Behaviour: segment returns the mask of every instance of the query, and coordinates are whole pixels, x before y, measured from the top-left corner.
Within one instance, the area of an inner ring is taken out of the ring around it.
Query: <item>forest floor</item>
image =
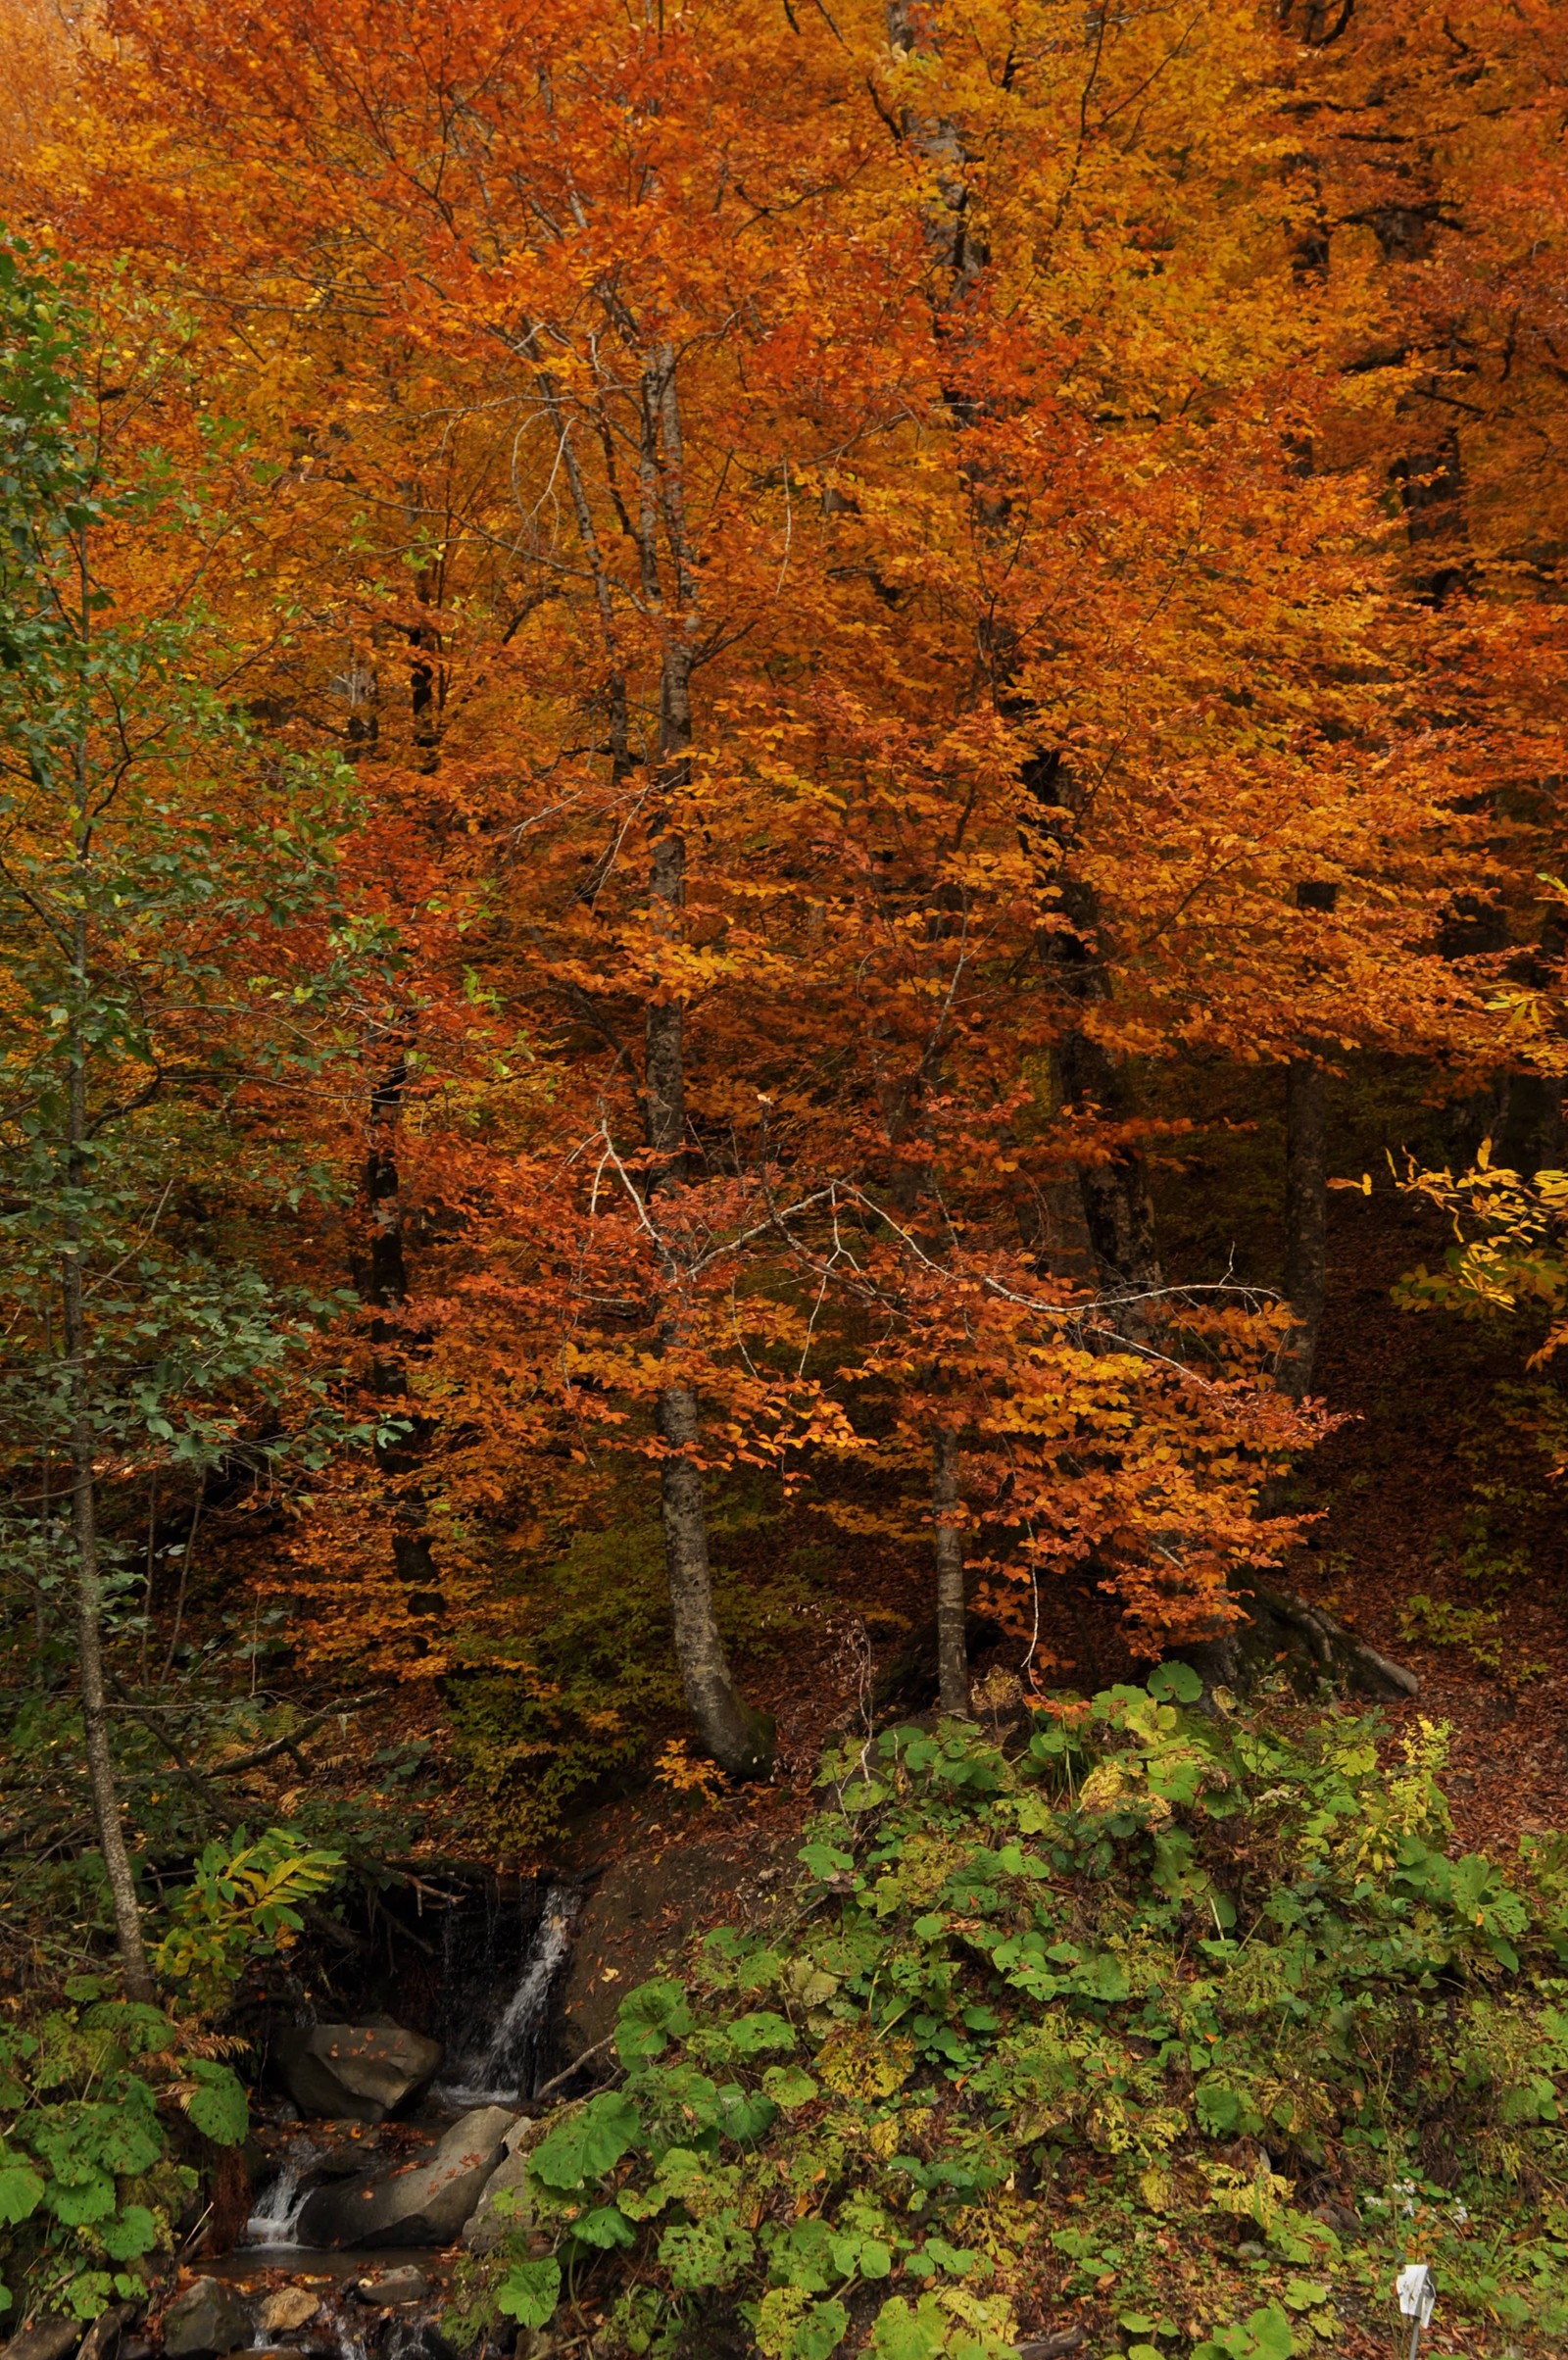
[[[1295,1561],[1302,1594],[1341,1614],[1362,1637],[1419,1673],[1421,1696],[1390,1713],[1396,1723],[1417,1714],[1452,1724],[1447,1791],[1457,1836],[1467,1847],[1509,1852],[1518,1834],[1568,1828],[1568,1538],[1547,1453],[1557,1443],[1555,1397],[1528,1372],[1529,1344],[1517,1333],[1390,1309],[1390,1287],[1417,1258],[1432,1258],[1434,1223],[1409,1205],[1347,1195],[1338,1198],[1332,1233],[1331,1296],[1316,1382],[1324,1399],[1346,1421],[1315,1452],[1302,1487],[1322,1516],[1313,1547]]]

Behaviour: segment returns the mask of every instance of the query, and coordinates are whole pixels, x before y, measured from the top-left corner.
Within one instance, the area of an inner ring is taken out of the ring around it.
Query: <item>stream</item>
[[[574,1886],[541,1879],[512,1890],[489,1887],[443,1913],[434,2033],[445,2051],[435,2079],[396,2127],[402,2135],[380,2167],[387,2172],[419,2161],[453,2125],[477,2109],[501,2106],[522,2111],[556,2069],[553,2006],[569,1955],[582,1893]],[[325,2180],[342,2180],[340,2126],[300,2123],[284,2148],[273,2175],[259,2188],[230,2270],[277,2269],[336,2281],[386,2268],[394,2259],[418,2260],[418,2254],[379,2247],[372,2252],[300,2245],[297,2227],[308,2199]],[[370,2143],[363,2160],[373,2167],[377,2149]]]

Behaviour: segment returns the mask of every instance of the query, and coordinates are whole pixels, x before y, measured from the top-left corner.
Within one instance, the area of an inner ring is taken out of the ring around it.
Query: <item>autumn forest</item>
[[[1526,0],[3,0],[0,47],[0,2331],[6,2360],[1536,2360],[1568,2336],[1568,11]]]

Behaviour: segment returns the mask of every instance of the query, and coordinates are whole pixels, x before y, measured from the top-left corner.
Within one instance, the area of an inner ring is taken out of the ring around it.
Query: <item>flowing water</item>
[[[573,1886],[536,1880],[511,1889],[489,1888],[446,1911],[443,1920],[439,2020],[434,2029],[446,2051],[440,2075],[429,2093],[429,2104],[446,2116],[487,2104],[525,2105],[553,2070],[552,2017],[557,1989],[568,1959],[581,1894]],[[324,2151],[303,2133],[290,2140],[277,2173],[260,2191],[246,2229],[244,2250],[256,2256],[295,2254],[298,2215],[320,2175],[312,2171]]]
[[[298,2216],[309,2192],[308,2174],[319,2151],[310,2138],[302,2136],[291,2141],[277,2176],[264,2186],[245,2229],[245,2244],[249,2248],[292,2247]]]
[[[487,2104],[526,2103],[547,2077],[551,2058],[551,2009],[558,1982],[569,1956],[580,1894],[571,1887],[553,1883],[545,1890],[538,1915],[520,1936],[514,1981],[498,2009],[473,2008],[475,1976],[462,1965],[476,1931],[466,1911],[451,1911],[444,1930],[444,2031],[447,2055],[432,2096],[443,2107],[462,2109]],[[487,1947],[484,1964],[493,1980],[494,1953]]]

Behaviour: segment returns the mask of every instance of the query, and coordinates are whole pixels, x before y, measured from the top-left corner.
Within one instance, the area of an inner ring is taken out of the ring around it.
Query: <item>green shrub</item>
[[[112,2301],[142,2295],[152,2258],[172,2248],[174,2223],[199,2186],[199,2174],[180,2155],[177,2117],[218,2146],[239,2145],[249,2129],[245,2091],[229,2065],[186,2052],[189,2037],[157,2008],[104,1997],[98,1980],[83,1976],[70,1985],[66,2002],[29,2025],[0,2025],[0,2309],[60,2307],[90,2320]]]
[[[622,2005],[617,2085],[565,2113],[532,2157],[530,2242],[492,2267],[489,2300],[537,2322],[564,2288],[597,2285],[613,2311],[600,2348],[638,2353],[752,2349],[786,2360],[863,2350],[891,2360],[1004,2354],[1024,2322],[1074,2303],[1115,2350],[1186,2337],[1196,2360],[1283,2360],[1336,2332],[1336,2305],[1386,2307],[1393,2271],[1408,2253],[1437,2261],[1447,2303],[1556,2335],[1568,2327],[1568,2144],[1559,2113],[1568,2077],[1568,1846],[1526,1838],[1512,1869],[1447,1849],[1442,1732],[1423,1722],[1395,1748],[1376,1717],[1298,1716],[1294,1729],[1189,1712],[1197,1679],[1173,1665],[1149,1682],[1045,1711],[1012,1758],[965,1725],[898,1729],[827,1762],[832,1806],[810,1832],[797,1917],[770,1933],[714,1933],[683,1973],[643,1986]],[[1323,2196],[1361,2204],[1368,2241],[1347,2244]]]

